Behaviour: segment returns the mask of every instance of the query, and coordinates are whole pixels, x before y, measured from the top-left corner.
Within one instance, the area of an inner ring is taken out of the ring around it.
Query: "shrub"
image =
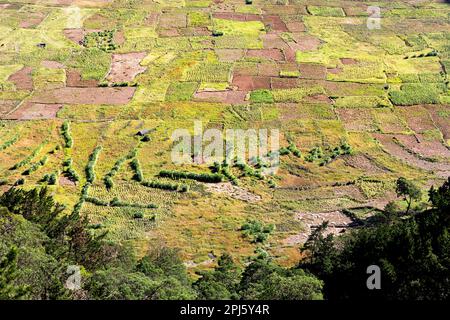
[[[4,150],[9,147],[13,145],[14,143],[18,141],[19,137],[17,134],[16,136],[12,138],[13,139],[7,141],[1,145],[0,146],[0,151]]]
[[[87,182],[92,183],[94,182],[95,178],[95,172],[94,168],[99,154],[102,149],[102,147],[101,146],[97,146],[94,150],[92,154],[89,156],[89,160],[87,165],[85,169],[86,176]]]
[[[197,174],[199,173],[182,172],[178,171],[162,170],[159,174],[160,177],[165,177],[173,179],[189,179],[198,181],[203,182],[215,183],[222,182],[224,177],[222,174],[216,173],[205,173]]]
[[[265,226],[260,222],[256,220],[248,220],[247,222],[242,225],[241,230],[244,236],[252,239],[252,242],[257,243],[262,243],[266,241],[267,240],[269,235],[274,231],[275,227],[273,224],[265,225]]]
[[[70,125],[69,121],[65,120],[61,128],[62,135],[64,139],[66,148],[71,148],[73,145],[73,140],[70,133]]]
[[[144,177],[142,172],[139,160],[136,158],[134,158],[130,164],[131,167],[134,172],[134,174],[133,179],[139,182],[140,182],[144,181]]]

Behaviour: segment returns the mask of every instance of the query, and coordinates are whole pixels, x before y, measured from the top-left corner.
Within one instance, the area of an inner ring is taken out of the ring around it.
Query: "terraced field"
[[[450,5],[444,1],[383,1],[267,0],[42,0],[38,1],[0,0],[0,193],[15,185],[30,188],[47,185],[69,213],[76,210],[89,216],[93,230],[109,230],[108,237],[115,241],[131,242],[140,253],[157,243],[179,248],[190,269],[206,268],[214,264],[214,258],[227,250],[242,263],[259,247],[271,253],[281,265],[292,265],[299,260],[299,247],[315,225],[329,219],[335,232],[341,232],[353,224],[349,216],[366,217],[383,208],[391,200],[396,200],[395,181],[402,176],[413,181],[426,191],[431,185],[440,185],[450,174],[450,97],[448,84],[450,65]],[[178,165],[171,161],[172,131],[180,128],[193,129],[195,119],[202,122],[204,128],[233,129],[280,129],[280,167],[273,177],[261,176],[258,163],[215,169],[203,163]],[[244,236],[241,227],[252,219],[275,227],[270,236],[259,244]],[[367,28],[369,5],[377,5],[381,11],[380,29]],[[222,182],[214,181],[214,170],[223,172]],[[189,177],[175,172],[190,172]]]

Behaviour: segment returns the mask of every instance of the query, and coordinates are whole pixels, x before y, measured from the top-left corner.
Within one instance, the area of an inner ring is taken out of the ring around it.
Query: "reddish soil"
[[[84,30],[82,29],[76,28],[74,29],[64,29],[64,35],[70,40],[76,43],[77,44],[81,44],[84,38],[85,34]]]
[[[216,49],[215,51],[220,61],[229,62],[233,62],[239,60],[244,56],[245,52],[245,50],[239,49]]]
[[[263,47],[266,49],[283,49],[288,47],[286,43],[279,35],[280,34],[272,33],[267,33],[269,34],[265,34],[260,37],[263,42]]]
[[[251,64],[239,65],[235,65],[234,69],[233,70],[233,76],[238,75],[251,75],[255,76],[258,75],[258,65],[257,63],[253,63]]]
[[[72,88],[60,88],[37,93],[32,97],[30,101],[38,103],[67,104],[95,104],[118,105],[126,104],[130,101],[134,94],[136,87],[120,87],[110,88],[106,87],[90,88],[78,88],[74,87]]]
[[[59,185],[64,186],[76,186],[76,183],[68,178],[63,176],[60,176],[59,179]]]
[[[321,80],[322,79],[326,79],[327,72],[327,68],[325,66],[317,64],[305,63],[301,63],[300,65],[299,63],[300,78],[309,79],[317,79]]]
[[[21,101],[11,100],[0,100],[0,118],[1,118],[14,109],[20,102]]]
[[[367,14],[367,6],[365,5],[361,5],[363,6],[350,6],[341,8],[344,10],[346,16],[366,16]]]
[[[80,73],[77,70],[73,69],[68,69],[70,70],[66,70],[66,86],[69,87],[97,87],[98,85],[98,81],[96,80],[82,80]]]
[[[298,119],[298,104],[296,103],[277,103],[276,106],[280,113],[280,118],[283,120],[291,120]]]
[[[45,60],[41,62],[41,66],[46,68],[55,69],[62,69],[66,67],[61,63],[56,61]]]
[[[149,26],[153,26],[156,27],[160,14],[156,13],[151,13],[149,14],[148,14],[144,21],[145,25]]]
[[[442,112],[448,111],[448,106],[430,105],[425,105],[427,106],[423,106],[426,108],[437,127],[439,128],[442,133],[444,137],[445,140],[450,139],[450,121],[449,116],[445,117],[439,114]]]
[[[369,174],[383,173],[387,171],[386,170],[376,165],[367,155],[363,154],[358,154],[350,156],[345,156],[344,160],[346,164],[347,165],[354,168],[358,169],[364,172],[364,174],[368,173]]]
[[[343,124],[346,130],[353,131],[375,131],[377,128],[375,124],[375,120],[372,114],[369,109],[361,108],[351,108],[347,109],[341,108],[337,108],[335,110]]]
[[[176,28],[171,28],[169,29],[162,29],[158,30],[158,35],[161,37],[175,37],[180,36],[180,34]]]
[[[30,13],[27,17],[26,20],[22,20],[19,24],[19,27],[22,28],[34,28],[40,24],[44,19],[46,16],[46,14],[42,12],[32,12],[34,13]]]
[[[128,82],[133,81],[136,76],[141,73],[145,71],[147,68],[140,65],[140,61],[147,55],[146,52],[135,52],[137,53],[115,54],[112,55],[111,68],[109,73],[106,78],[109,81],[113,83]]]
[[[278,15],[268,15],[262,17],[262,21],[265,25],[269,27],[270,32],[287,32],[289,31],[286,25],[281,19]]]
[[[328,221],[328,227],[326,230],[324,235],[333,234],[338,234],[343,232],[351,226],[352,220],[345,215],[340,211],[333,211],[329,212],[314,213],[310,212],[298,212],[295,218],[302,222],[305,227],[304,231],[296,235],[291,236],[285,239],[284,242],[289,245],[295,245],[303,243],[307,240],[309,236],[312,231],[323,223],[323,222]]]
[[[305,26],[303,22],[295,21],[291,22],[286,23],[287,29],[288,27],[289,32],[294,32],[292,33],[299,32],[304,32],[305,30]]]
[[[401,113],[406,121],[409,127],[417,133],[421,133],[428,130],[432,130],[436,129],[431,117],[426,109],[422,106],[410,106],[406,107],[398,107],[398,109]]]
[[[34,120],[51,119],[56,118],[57,112],[62,108],[63,104],[50,104],[40,103],[26,102],[13,112],[6,117],[7,119],[18,120]]]
[[[393,135],[383,134],[372,134],[374,138],[376,138],[391,155],[399,159],[404,161],[410,165],[428,171],[435,171],[436,175],[441,177],[446,178],[450,175],[450,165],[441,163],[431,162],[420,159],[416,156],[407,151],[398,144],[393,140]]]
[[[350,65],[357,64],[358,62],[358,61],[352,58],[341,58],[340,60],[342,64],[346,65]]]
[[[211,34],[207,27],[192,27],[188,28],[182,28],[178,29],[178,32],[183,36],[210,36]]]
[[[33,88],[33,83],[31,74],[32,72],[32,68],[30,67],[23,67],[22,69],[11,75],[7,80],[13,82],[17,90],[32,90]]]
[[[257,89],[270,89],[271,87],[271,80],[269,77],[251,76],[234,76],[231,84],[237,87],[239,91],[249,91]]]
[[[339,74],[343,71],[342,68],[336,67],[338,68],[327,68],[327,72],[333,74]]]
[[[125,41],[125,37],[123,31],[117,31],[116,33],[115,31],[114,38],[114,42],[119,45],[122,45]]]
[[[261,15],[251,14],[238,13],[226,12],[218,12],[213,14],[213,17],[218,19],[222,19],[238,21],[261,21],[262,19]]]
[[[290,47],[288,47],[283,50],[284,52],[285,58],[287,62],[296,62],[296,54],[295,50]]]
[[[292,36],[294,40],[294,41],[288,43],[288,44],[293,50],[300,51],[312,51],[317,50],[321,43],[321,41],[317,38],[313,36],[309,35],[305,33],[299,33],[297,34],[293,34]]]
[[[298,79],[292,78],[278,78],[273,77],[275,78],[271,78],[271,85],[272,89],[289,89],[298,87],[299,81],[298,83]]]
[[[247,93],[246,91],[218,91],[216,92],[198,92],[194,94],[194,100],[198,101],[213,102],[217,102],[229,104],[243,104],[249,102],[245,100]]]
[[[262,49],[258,50],[254,49],[250,49],[249,51],[248,49],[246,56],[249,57],[253,57],[264,58],[269,60],[280,61],[284,61],[284,55],[282,51],[278,49]]]
[[[414,135],[395,135],[396,139],[398,139],[408,150],[426,157],[436,157],[436,156],[450,159],[450,150],[445,147],[440,141],[436,140],[430,141],[425,139],[423,135],[418,134]]]
[[[276,15],[297,15],[295,14],[305,15],[307,14],[306,7],[297,5],[293,6],[289,5],[267,5],[263,7],[263,11],[265,14]]]
[[[322,94],[316,94],[318,95],[309,96],[305,97],[304,100],[305,102],[312,103],[324,103],[329,104],[331,105],[333,101],[326,95]]]
[[[187,17],[185,13],[164,13],[160,16],[159,21],[159,28],[163,29],[180,28],[186,28],[187,26]]]
[[[278,77],[279,75],[280,69],[278,64],[272,63],[261,63],[257,65],[258,69],[258,74],[259,76],[263,76]]]

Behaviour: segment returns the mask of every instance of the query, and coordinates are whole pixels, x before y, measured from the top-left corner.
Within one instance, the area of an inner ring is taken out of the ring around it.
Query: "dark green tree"
[[[397,196],[401,197],[405,198],[404,199],[407,203],[407,208],[405,214],[406,215],[408,215],[413,200],[418,200],[420,199],[422,194],[420,188],[417,186],[411,181],[403,177],[401,177],[397,180],[396,185],[396,190]]]

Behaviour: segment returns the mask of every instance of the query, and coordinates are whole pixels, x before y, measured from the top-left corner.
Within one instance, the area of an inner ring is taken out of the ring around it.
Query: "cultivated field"
[[[29,188],[48,185],[58,201],[65,204],[67,213],[77,210],[90,218],[93,232],[107,229],[110,240],[131,242],[140,254],[157,242],[179,248],[190,270],[211,267],[222,252],[229,251],[241,264],[258,249],[266,250],[282,265],[290,266],[299,260],[298,247],[306,240],[311,228],[328,219],[333,232],[343,232],[357,219],[362,221],[396,199],[395,182],[402,175],[426,190],[432,185],[440,185],[450,174],[450,97],[448,83],[450,64],[450,5],[444,1],[376,1],[381,10],[381,29],[367,28],[369,1],[284,0],[0,0],[0,194],[14,185]],[[261,176],[261,163],[210,168],[206,164],[176,165],[171,161],[171,134],[175,129],[185,128],[192,132],[194,120],[201,120],[205,128],[280,129],[280,168],[273,177]],[[270,236],[249,236],[241,227],[256,220],[260,222]],[[194,173],[181,176],[164,170]],[[223,181],[215,181],[215,172]]]

